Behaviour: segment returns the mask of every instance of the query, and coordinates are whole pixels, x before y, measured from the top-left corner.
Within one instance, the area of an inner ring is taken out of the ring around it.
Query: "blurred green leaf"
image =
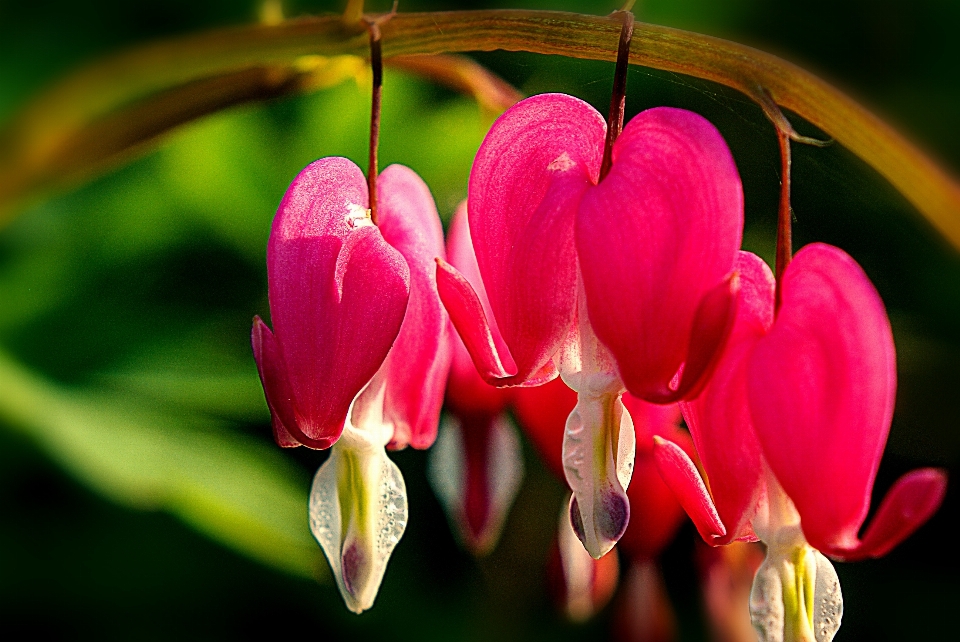
[[[221,372],[203,373],[185,369],[151,369],[145,368],[140,370],[114,371],[97,378],[106,387],[117,389],[142,397],[153,399],[165,405],[172,405],[204,414],[240,420],[265,422],[269,421],[269,414],[263,395],[259,379],[252,368],[231,371],[223,368]]]
[[[308,481],[275,450],[228,431],[216,423],[180,413],[159,413],[118,397],[63,389],[30,373],[4,353],[0,352],[0,418],[32,437],[47,453],[83,482],[119,502],[144,509],[165,509],[213,538],[242,553],[281,570],[303,577],[326,577],[326,567],[319,549],[309,533],[307,522]]]

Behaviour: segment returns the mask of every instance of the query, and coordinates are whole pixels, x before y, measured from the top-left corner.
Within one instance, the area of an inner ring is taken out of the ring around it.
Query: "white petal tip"
[[[317,472],[312,486],[309,504],[311,530],[324,552],[347,608],[354,613],[360,613],[372,606],[378,592],[390,556],[406,527],[407,515],[406,489],[400,471],[387,456],[383,446],[341,439],[331,450],[330,456]]]

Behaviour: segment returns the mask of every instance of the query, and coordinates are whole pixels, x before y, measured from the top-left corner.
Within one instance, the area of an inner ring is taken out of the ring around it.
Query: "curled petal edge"
[[[884,556],[913,533],[933,515],[940,506],[946,493],[947,475],[944,470],[933,468],[925,468],[913,471],[901,477],[888,492],[862,538],[851,547],[810,542],[832,558],[843,561],[853,561]]]
[[[259,316],[255,316],[251,333],[251,343],[260,378],[271,415],[274,438],[278,445],[285,448],[297,447],[303,445],[313,449],[321,450],[331,447],[339,437],[339,433],[329,438],[313,439],[305,435],[297,426],[295,405],[285,374],[285,367],[274,335]]]
[[[496,386],[509,385],[511,377],[518,373],[509,352],[501,357],[497,349],[497,343],[478,295],[467,279],[456,268],[437,256],[437,287],[440,298],[475,365],[479,374],[488,384]],[[512,372],[507,369],[512,365]]]
[[[727,533],[707,488],[697,468],[686,452],[678,445],[659,436],[654,436],[653,455],[660,475],[691,519],[704,541],[711,545],[719,545],[725,543]]]

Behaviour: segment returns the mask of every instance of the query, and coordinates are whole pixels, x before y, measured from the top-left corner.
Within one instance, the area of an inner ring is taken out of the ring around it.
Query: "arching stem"
[[[628,11],[617,11],[616,15],[622,20],[615,74],[607,125],[607,133],[598,181],[602,181],[608,173],[612,164],[612,151],[613,145],[622,130],[624,117],[626,85],[630,50],[634,28],[634,15]]]

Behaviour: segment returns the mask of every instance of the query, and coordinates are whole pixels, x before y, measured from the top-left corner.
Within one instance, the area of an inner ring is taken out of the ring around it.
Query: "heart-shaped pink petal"
[[[835,247],[819,243],[808,245],[798,252],[782,277],[782,305],[770,332],[756,343],[748,368],[749,403],[756,432],[771,470],[797,508],[807,540],[819,549],[854,546],[869,507],[872,487],[892,419],[896,382],[895,358],[892,332],[881,298],[861,268],[849,255]]]
[[[598,112],[581,100],[561,94],[546,94],[526,99],[505,112],[491,128],[477,154],[470,177],[468,201],[470,228],[479,268],[496,322],[518,370],[508,383],[515,384],[548,374],[550,360],[566,337],[576,314],[577,262],[573,236],[573,220],[581,198],[596,177],[602,153],[606,125]]]
[[[696,356],[695,380],[708,376],[713,354],[722,348],[728,318],[717,305],[727,299],[710,300],[708,307],[698,314],[707,295],[718,288],[734,267],[743,227],[743,200],[740,180],[731,154],[715,126],[693,112],[670,108],[658,108],[644,111],[629,122],[614,146],[612,168],[606,178],[583,197],[576,220],[576,242],[592,327],[617,360],[622,381],[631,393],[646,400],[662,403],[680,398],[676,388],[670,386],[682,365]],[[699,382],[681,383],[691,395]],[[699,316],[700,326],[707,322],[709,326],[692,332]]]
[[[271,315],[280,363],[284,364],[287,384],[295,415],[295,425],[285,425],[295,437],[298,430],[311,443],[333,443],[339,437],[350,404],[380,367],[398,335],[407,305],[410,285],[409,269],[402,255],[387,243],[367,215],[366,183],[362,172],[351,161],[341,158],[323,158],[309,165],[291,182],[274,219],[267,251],[268,280]]]

